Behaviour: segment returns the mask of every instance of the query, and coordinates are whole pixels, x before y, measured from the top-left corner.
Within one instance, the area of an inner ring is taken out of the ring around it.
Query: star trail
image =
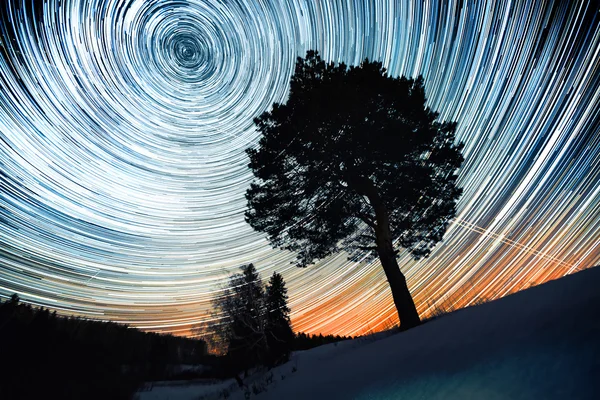
[[[380,60],[392,75],[424,76],[429,106],[439,111],[441,119],[458,121],[457,138],[466,144],[459,185],[465,188],[456,215],[443,240],[428,258],[417,262],[402,252],[399,261],[422,318],[439,308],[456,308],[499,297],[600,263],[600,15],[597,1],[416,2],[385,0],[6,0],[0,12],[0,296],[4,299],[16,292],[26,302],[55,309],[62,313],[118,321],[147,330],[189,334],[196,325],[215,323],[209,303],[240,265],[253,262],[266,280],[276,270],[286,278],[295,331],[358,335],[398,321],[388,285],[378,261],[350,262],[343,252],[302,270],[293,266],[294,254],[271,248],[264,235],[253,231],[244,221],[245,193],[253,177],[244,150],[259,142],[252,120],[276,102],[285,102],[296,57],[314,48],[326,59],[355,65],[365,58]]]

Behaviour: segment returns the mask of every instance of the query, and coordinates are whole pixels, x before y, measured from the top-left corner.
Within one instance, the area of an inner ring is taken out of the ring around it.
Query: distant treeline
[[[323,336],[322,334],[316,335],[312,335],[301,332],[295,335],[294,344],[293,348],[295,351],[304,350],[327,344],[333,343],[346,340],[353,339],[352,337],[343,336],[337,335],[329,335]]]
[[[0,304],[0,399],[34,398],[87,399],[129,399],[143,381],[163,379],[169,364],[202,364],[206,359],[206,342],[199,340],[144,332],[116,323],[61,316],[44,308],[35,308],[19,302],[18,296],[14,295],[11,299]]]

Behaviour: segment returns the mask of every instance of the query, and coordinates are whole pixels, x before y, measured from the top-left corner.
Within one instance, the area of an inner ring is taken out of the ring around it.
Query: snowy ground
[[[248,382],[250,397],[265,400],[330,399],[381,400],[404,399],[600,399],[600,268],[594,268],[482,305],[461,310],[406,332],[394,334],[383,332],[371,338],[363,338],[324,346],[295,354],[290,362],[269,372],[254,375]],[[244,393],[231,381],[213,385],[196,385],[165,387],[155,387],[152,391],[139,393],[141,400],[189,400],[222,398],[223,389],[228,389],[230,399],[245,399]],[[254,395],[253,386],[262,392]]]

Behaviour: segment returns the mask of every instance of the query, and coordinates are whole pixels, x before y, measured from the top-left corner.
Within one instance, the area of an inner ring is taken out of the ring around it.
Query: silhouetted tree
[[[294,336],[289,315],[290,310],[287,304],[288,298],[284,280],[281,274],[274,272],[270,279],[266,289],[265,297],[266,315],[265,331],[268,349],[269,365],[275,365],[288,360],[293,347]]]
[[[14,305],[18,305],[20,300],[20,296],[19,298],[18,294],[14,293],[11,297],[9,301],[9,303],[13,304]]]
[[[236,374],[242,371],[248,372],[249,368],[260,364],[264,365],[273,366],[287,360],[293,348],[294,342],[294,337],[289,316],[290,310],[287,304],[287,290],[282,276],[275,272],[270,279],[266,288],[263,287],[260,276],[253,264],[241,267],[242,273],[231,275],[227,286],[220,296],[214,299],[213,304],[223,321],[208,335],[219,337],[218,342],[227,344],[227,357],[230,364],[229,374]],[[202,335],[202,331],[197,332]]]
[[[255,230],[267,233],[272,246],[283,247],[297,253],[299,266],[304,266],[344,248],[355,258],[365,253],[377,254],[387,277],[402,326],[407,329],[420,323],[418,314],[404,277],[396,261],[399,246],[408,249],[416,259],[427,256],[435,244],[441,240],[450,220],[455,214],[455,204],[461,193],[456,184],[456,170],[462,165],[461,144],[455,144],[456,122],[437,122],[438,114],[427,107],[423,79],[394,78],[387,75],[381,63],[365,60],[360,66],[348,68],[345,64],[324,63],[316,51],[308,51],[305,59],[298,58],[294,74],[291,79],[289,97],[286,104],[274,104],[272,110],[264,113],[254,121],[262,136],[257,148],[247,149],[251,167],[256,179],[246,193],[248,204],[246,220]]]
[[[215,307],[221,312],[225,320],[222,325],[222,334],[228,345],[228,355],[237,369],[247,370],[248,368],[264,361],[267,345],[264,333],[265,312],[264,301],[264,291],[260,276],[252,263],[242,267],[242,273],[233,275],[230,279],[229,284],[222,296],[218,297],[214,302]]]

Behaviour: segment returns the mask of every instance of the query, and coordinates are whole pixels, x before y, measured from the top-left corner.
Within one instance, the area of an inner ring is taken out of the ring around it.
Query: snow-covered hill
[[[290,362],[271,371],[253,376],[248,382],[249,398],[281,400],[308,399],[345,399],[368,400],[419,399],[600,399],[600,268],[593,268],[526,290],[493,302],[461,310],[406,332],[393,334],[384,332],[374,336],[324,346],[295,354]],[[245,394],[230,381],[218,386],[159,387],[150,392],[141,393],[140,400],[161,399],[198,399],[223,398],[223,388],[228,387],[229,399],[245,399]]]

